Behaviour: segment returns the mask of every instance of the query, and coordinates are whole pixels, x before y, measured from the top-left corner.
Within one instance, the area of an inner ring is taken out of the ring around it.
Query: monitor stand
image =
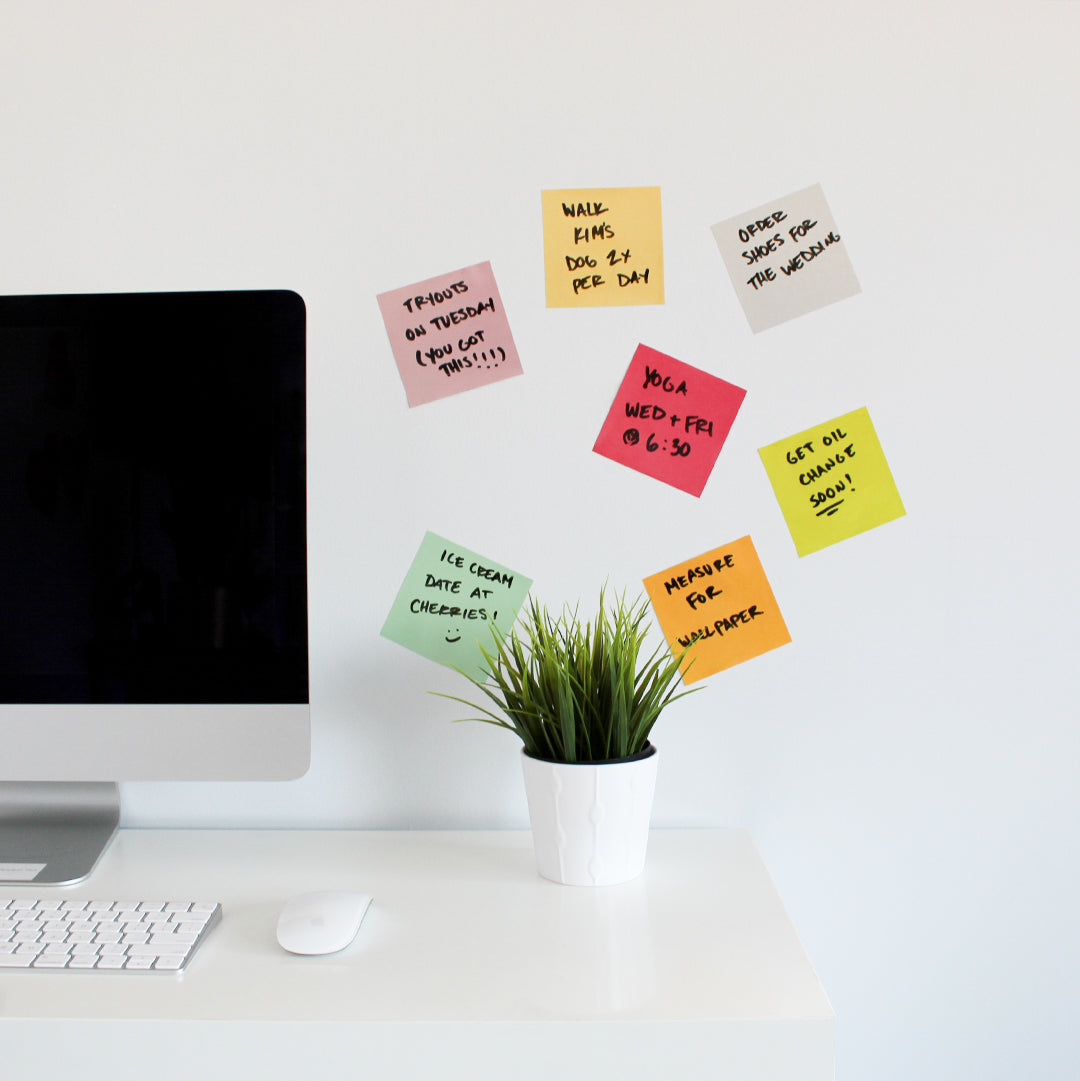
[[[81,881],[90,874],[118,826],[120,814],[119,790],[116,784],[108,782],[0,782],[0,883],[26,885],[64,885]]]

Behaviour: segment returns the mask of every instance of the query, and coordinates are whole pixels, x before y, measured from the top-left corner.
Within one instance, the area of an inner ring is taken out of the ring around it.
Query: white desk
[[[655,831],[644,876],[626,885],[595,889],[557,886],[537,877],[528,832],[121,831],[89,881],[75,887],[2,887],[7,896],[212,899],[223,902],[224,917],[184,974],[0,972],[0,1076],[7,1080],[203,1081],[345,1079],[349,1081],[552,1081],[652,1079],[740,1081],[832,1081],[833,1012],[747,833],[737,830]],[[304,958],[282,952],[274,939],[277,912],[290,895],[314,888],[360,888],[376,897],[355,942],[338,955]],[[101,1057],[101,1066],[87,1066],[78,1041]]]

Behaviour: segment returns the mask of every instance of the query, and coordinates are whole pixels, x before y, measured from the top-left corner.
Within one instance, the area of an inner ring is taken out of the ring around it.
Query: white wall
[[[529,574],[544,599],[591,598],[605,578],[624,584],[750,532],[784,613],[794,642],[716,677],[662,721],[659,826],[749,826],[839,1013],[839,1081],[1075,1077],[1077,833],[1075,400],[1080,2],[744,3],[728,0],[549,4],[207,0],[180,4],[45,0],[4,6],[0,37],[0,292],[291,287],[307,298],[310,325],[310,519],[314,751],[310,775],[288,786],[126,786],[128,824],[280,824],[376,827],[524,825],[516,747],[504,732],[449,723],[456,710],[425,690],[461,690],[453,674],[379,637],[378,631],[426,528]],[[589,450],[622,373],[639,341],[749,389],[745,405],[700,501],[616,465]],[[668,303],[661,307],[548,311],[544,302],[540,207],[542,188],[662,186]],[[492,262],[526,374],[409,411],[374,298],[375,294],[487,259]],[[709,234],[711,224],[813,183],[822,183],[862,285],[863,294],[756,336],[749,332]],[[863,405],[870,409],[908,515],[804,559],[796,557],[756,448]]]

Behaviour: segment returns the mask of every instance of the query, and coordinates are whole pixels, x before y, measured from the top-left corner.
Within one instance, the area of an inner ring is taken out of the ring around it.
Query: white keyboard
[[[219,903],[144,901],[16,900],[0,898],[0,970],[11,969],[120,971],[125,972],[182,971],[222,914]]]

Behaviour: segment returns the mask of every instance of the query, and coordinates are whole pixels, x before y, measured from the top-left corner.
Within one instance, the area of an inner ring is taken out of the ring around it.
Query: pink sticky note
[[[523,373],[490,263],[484,262],[381,294],[377,298],[410,407],[415,406]]]
[[[701,494],[747,391],[642,344],[638,346],[593,448],[595,452],[696,496]]]

